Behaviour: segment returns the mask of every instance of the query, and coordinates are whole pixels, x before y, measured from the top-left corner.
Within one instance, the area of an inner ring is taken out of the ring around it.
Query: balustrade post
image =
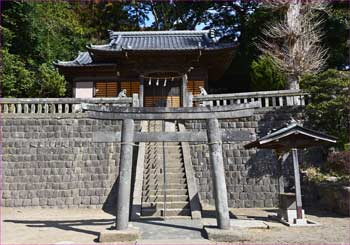
[[[62,111],[62,104],[58,104],[58,113],[60,113],[61,115]]]
[[[279,106],[282,107],[283,105],[283,97],[278,97],[279,101]]]
[[[275,97],[271,97],[272,101],[272,107],[276,107],[276,103],[277,105],[276,100],[278,98]]]
[[[29,108],[28,104],[24,104],[24,113],[29,113]]]
[[[188,79],[187,74],[186,74],[182,76],[181,90],[182,100],[182,105],[183,107],[187,107],[187,87]]]
[[[286,96],[287,107],[288,106],[292,106],[293,104],[293,100],[291,96]]]
[[[19,103],[17,104],[16,105],[17,109],[16,107],[16,112],[14,112],[19,114],[22,113],[22,104]]]
[[[31,113],[35,113],[36,111],[36,105],[35,104],[31,104],[30,114]]]
[[[188,107],[193,107],[193,96],[192,92],[188,92]]]
[[[267,97],[264,98],[265,102],[265,107],[269,107],[269,98]]]
[[[132,107],[140,107],[140,103],[139,96],[137,93],[133,93],[132,96]]]
[[[144,77],[142,74],[140,77],[139,95],[139,107],[143,107],[144,105]]]
[[[40,104],[37,104],[37,113],[42,113],[42,104],[38,103]]]
[[[44,112],[46,115],[49,111],[49,107],[47,103],[45,103],[44,106]]]
[[[4,104],[4,113],[8,113],[9,107],[8,109],[8,104]]]

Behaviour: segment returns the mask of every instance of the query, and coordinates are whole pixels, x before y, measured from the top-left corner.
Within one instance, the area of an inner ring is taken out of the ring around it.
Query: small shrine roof
[[[293,148],[304,148],[308,147],[317,146],[328,143],[336,143],[336,138],[333,137],[320,132],[305,128],[293,120],[291,123],[284,127],[275,130],[269,133],[265,136],[260,138],[255,141],[248,144],[243,147],[248,148],[254,148],[252,147],[271,149],[281,149],[281,150]]]

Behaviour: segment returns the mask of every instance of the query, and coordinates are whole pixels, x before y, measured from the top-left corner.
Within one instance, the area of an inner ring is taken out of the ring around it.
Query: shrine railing
[[[139,107],[139,95],[134,93],[132,97],[114,98],[89,98],[85,99],[75,98],[0,98],[0,113],[7,114],[77,114],[82,113],[82,104],[86,103],[100,105],[111,105],[127,107]],[[307,105],[310,99],[308,94],[300,90],[281,90],[279,91],[273,91],[251,92],[243,93],[221,94],[213,94],[202,96],[194,96],[190,102],[188,103],[194,107],[209,106],[221,106],[237,104],[243,104],[258,101],[261,108],[291,106],[302,106]]]
[[[138,99],[134,97],[114,98],[90,98],[86,99],[76,98],[0,98],[0,113],[7,114],[75,114],[82,113],[82,104],[87,103],[91,104],[112,105],[130,107],[134,106],[138,106]]]
[[[309,103],[309,94],[306,93],[300,90],[280,90],[278,91],[271,91],[249,92],[243,93],[221,94],[211,94],[203,96],[194,96],[192,99],[192,103],[194,107],[203,106],[222,106],[234,104],[242,104],[257,101],[259,101],[262,108],[269,107],[295,106],[303,106]]]

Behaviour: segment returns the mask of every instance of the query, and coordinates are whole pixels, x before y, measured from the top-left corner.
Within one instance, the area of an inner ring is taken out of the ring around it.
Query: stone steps
[[[163,186],[163,176],[162,176],[158,178],[151,178],[153,179],[148,178],[144,179],[144,185],[148,185],[152,186],[162,184]],[[168,186],[172,184],[185,184],[187,183],[186,179],[177,179],[173,178],[169,179],[167,177],[167,183],[166,187],[169,188]],[[187,184],[186,187],[187,189]]]
[[[184,202],[188,201],[188,195],[181,195],[175,194],[177,195],[166,195],[166,201],[169,202]],[[157,194],[158,195],[148,195],[144,196],[143,202],[160,202],[164,201],[164,196],[162,193],[161,195]]]
[[[163,145],[170,148],[165,148],[165,160],[166,188],[166,216],[187,216],[191,214],[190,210],[187,183],[181,147],[179,143],[168,142]],[[163,159],[163,154],[162,143],[147,143],[146,147],[143,182],[141,215],[155,217],[164,215],[164,201],[163,182],[164,178]],[[162,132],[160,122],[151,121],[149,124],[149,132]],[[174,128],[175,125],[170,125]]]
[[[169,167],[167,168],[166,169],[166,173],[170,173],[168,174],[175,173],[185,173],[185,171],[183,167]],[[148,169],[144,169],[144,173],[147,174],[164,174],[162,173],[163,171],[159,169],[147,168]]]
[[[167,181],[173,179],[177,179],[175,180],[181,179],[185,179],[186,176],[184,172],[180,173],[178,173],[166,172],[166,177]],[[146,179],[163,179],[163,175],[162,173],[158,173],[154,174],[153,173],[149,173]]]
[[[187,189],[167,189],[166,192],[167,195],[187,195],[188,193]],[[163,195],[163,191],[162,189],[160,190],[150,190],[148,189],[143,191],[143,195]]]
[[[167,202],[166,203],[166,208],[169,209],[176,209],[185,208],[189,208],[189,203],[185,201],[171,201]],[[158,201],[150,202],[143,202],[142,205],[144,208],[148,208],[163,209],[164,205],[164,201],[162,200]]]
[[[167,217],[173,216],[177,217],[178,216],[190,216],[191,214],[191,210],[188,208],[178,208],[180,209],[175,208],[173,209],[166,209],[166,213],[165,211]],[[143,208],[141,212],[142,217],[143,216],[162,217],[164,216],[164,212],[163,209],[148,208]]]
[[[161,183],[154,185],[155,184],[150,184],[148,183],[143,185],[143,190],[156,190],[161,191],[163,188],[163,184]],[[173,189],[186,190],[187,192],[187,184],[185,183],[183,184],[179,183],[171,184],[167,183],[167,189],[170,189],[175,190]]]

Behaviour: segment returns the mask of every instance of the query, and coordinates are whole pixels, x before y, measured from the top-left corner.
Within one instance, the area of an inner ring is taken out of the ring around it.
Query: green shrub
[[[340,174],[341,175],[350,175],[350,151],[344,151],[340,152],[336,152],[329,154],[327,160],[328,165],[327,163],[328,168],[332,171]]]
[[[55,70],[51,67],[46,64],[42,64],[39,68],[39,74],[38,78],[39,95],[37,96],[44,97],[61,97],[65,96],[66,90],[66,82],[63,76],[61,75]]]
[[[256,91],[260,91],[279,90],[284,89],[286,84],[286,78],[284,74],[279,70],[273,62],[269,56],[261,55],[258,60],[254,60],[251,65],[251,71],[250,73],[252,90]]]
[[[301,88],[310,93],[311,95],[311,103],[307,105],[305,109],[306,121],[309,127],[319,131],[323,131],[338,138],[337,148],[344,149],[346,144],[349,142],[349,109],[350,103],[349,92],[350,80],[349,73],[335,70],[328,70],[324,72],[316,75],[310,75],[304,76],[301,82]]]
[[[1,51],[3,63],[1,78],[1,87],[2,97],[16,97],[18,98],[32,96],[35,91],[35,85],[34,81],[35,76],[34,72],[27,69],[24,63],[17,55],[11,54],[9,53],[7,48],[5,48]]]

